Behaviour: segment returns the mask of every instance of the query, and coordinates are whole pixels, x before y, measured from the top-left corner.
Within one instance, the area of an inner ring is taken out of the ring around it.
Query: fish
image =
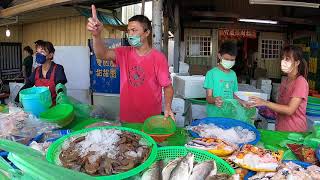
[[[247,179],[250,180],[265,179],[271,179],[275,174],[275,172],[258,172],[257,174]]]
[[[209,161],[205,161],[194,166],[191,176],[190,175],[189,180],[205,180],[206,177],[210,175],[209,174],[215,175],[217,171],[216,165],[215,161],[211,160]]]
[[[235,174],[231,176],[227,174],[217,174],[213,176],[209,176],[204,180],[240,180],[240,176],[239,174]]]
[[[189,178],[192,172],[194,160],[194,155],[191,153],[189,153],[182,159],[172,171],[170,176],[170,180],[185,180]]]
[[[161,170],[163,166],[163,161],[158,161],[154,163],[148,170],[144,172],[141,178],[141,180],[161,180],[162,178]]]
[[[172,171],[182,159],[184,157],[180,157],[180,158],[175,159],[171,161],[163,168],[162,173],[162,180],[169,180],[170,178],[171,173]]]

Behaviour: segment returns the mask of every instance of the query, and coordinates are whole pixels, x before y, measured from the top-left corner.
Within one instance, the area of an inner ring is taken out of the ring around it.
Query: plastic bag
[[[0,179],[3,180],[20,180],[24,178],[22,178],[23,174],[20,170],[16,169],[13,168],[6,160],[1,157],[0,158]]]
[[[93,106],[91,112],[90,111],[90,116],[94,118],[107,119],[108,119],[107,114],[107,113],[103,107],[101,106]]]
[[[223,104],[221,108],[221,113],[222,117],[227,118],[229,118],[242,121],[252,125],[253,124],[253,120],[251,120],[255,117],[256,113],[256,108],[246,108],[241,105],[237,100],[233,99],[226,99]]]
[[[8,159],[12,162],[14,163],[14,165],[33,178],[39,180],[54,180],[58,179],[79,180],[88,180],[95,179],[95,178],[85,174],[68,169],[52,164],[49,163],[45,160],[31,156],[28,156],[24,154],[19,154],[9,153]]]
[[[92,108],[90,105],[86,104],[74,104],[74,106],[75,116],[80,119],[86,119],[90,117],[90,113]]]
[[[58,126],[53,124],[40,121],[40,120],[33,115],[27,113],[22,110],[22,109],[11,104],[10,106],[9,104],[9,113],[1,113],[0,116],[1,121],[0,122],[0,138],[8,139],[11,140],[19,142],[24,144],[28,143],[31,139],[37,135],[52,129],[58,128]]]

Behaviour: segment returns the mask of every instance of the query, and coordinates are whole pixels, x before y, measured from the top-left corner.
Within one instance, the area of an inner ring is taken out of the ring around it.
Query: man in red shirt
[[[121,47],[114,49],[107,49],[104,44],[101,37],[101,32],[103,29],[103,25],[97,18],[95,6],[92,4],[92,18],[88,19],[87,29],[92,33],[93,39],[93,47],[96,54],[97,58],[105,60],[111,60],[117,64],[120,68],[120,120],[123,122],[142,122],[151,116],[160,114],[162,110],[162,89],[164,90],[165,100],[165,117],[170,117],[174,119],[174,115],[171,109],[171,105],[173,96],[173,88],[171,82],[167,60],[164,54],[157,50],[151,47],[148,41],[148,37],[151,32],[151,23],[148,18],[142,15],[135,16],[129,19],[127,34],[130,47]]]

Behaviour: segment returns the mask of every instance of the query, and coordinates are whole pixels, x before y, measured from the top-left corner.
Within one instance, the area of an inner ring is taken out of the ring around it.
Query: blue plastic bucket
[[[51,107],[52,103],[51,95],[50,91],[48,87],[33,87],[31,88],[25,89],[20,92],[19,94],[20,102],[22,103],[23,107],[26,112],[29,112],[38,117],[39,117],[40,113],[41,113],[47,110]]]

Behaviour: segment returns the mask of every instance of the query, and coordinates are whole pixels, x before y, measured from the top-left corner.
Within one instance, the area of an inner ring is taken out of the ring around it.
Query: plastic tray
[[[151,137],[140,131],[128,128],[112,126],[105,126],[103,127],[98,127],[80,130],[67,135],[60,138],[56,141],[50,146],[46,155],[46,159],[50,162],[54,164],[58,165],[57,160],[61,151],[62,146],[65,141],[70,138],[74,136],[79,136],[84,135],[93,130],[101,129],[116,129],[129,132],[140,135],[143,138],[148,142],[152,149],[150,155],[146,161],[138,166],[126,172],[108,176],[97,176],[97,179],[125,179],[127,178],[135,175],[150,167],[155,160],[157,156],[157,146],[155,142]]]
[[[235,170],[226,162],[217,156],[214,155],[208,152],[192,148],[188,148],[181,146],[167,146],[169,147],[164,147],[158,148],[157,159],[157,160],[172,159],[173,159],[187,155],[189,152],[194,154],[195,156],[195,161],[198,162],[202,162],[208,160],[215,160],[216,164],[217,164],[218,172],[223,173],[225,173],[231,175],[235,174]]]
[[[64,127],[71,123],[74,118],[74,108],[72,105],[68,104],[59,104],[55,106],[40,114],[40,120],[51,123],[56,123],[62,127]]]
[[[231,119],[227,118],[215,118],[209,117],[211,118],[206,118],[198,120],[193,121],[191,124],[191,126],[196,126],[202,123],[205,124],[214,124],[219,127],[223,129],[231,129],[229,128],[240,126],[244,128],[254,132],[256,135],[256,139],[252,141],[247,143],[247,144],[251,144],[254,145],[258,143],[260,139],[260,132],[253,126],[238,120]],[[190,131],[189,132],[192,137],[198,138],[200,137],[196,132]],[[244,144],[239,144],[239,146],[242,146]]]

